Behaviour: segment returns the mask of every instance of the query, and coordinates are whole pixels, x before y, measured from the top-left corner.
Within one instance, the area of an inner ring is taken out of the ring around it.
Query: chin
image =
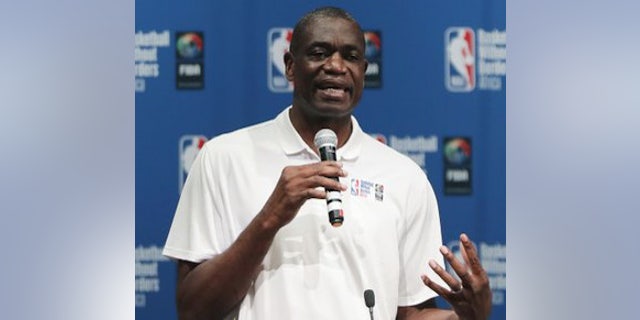
[[[305,114],[317,116],[331,118],[343,117],[352,113],[355,107],[355,103],[351,99],[335,100],[321,99],[313,98],[311,99],[305,99],[300,101],[302,109],[306,109]]]
[[[320,116],[327,118],[344,118],[342,117],[350,116],[353,111],[353,108],[349,107],[332,108],[326,107],[317,107],[319,108],[315,108],[315,112]]]

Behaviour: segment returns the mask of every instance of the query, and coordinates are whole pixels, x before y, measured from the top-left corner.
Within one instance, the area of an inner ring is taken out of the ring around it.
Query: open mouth
[[[320,93],[327,98],[332,99],[344,99],[350,95],[352,91],[351,87],[343,84],[331,82],[325,82],[319,84],[317,88]]]

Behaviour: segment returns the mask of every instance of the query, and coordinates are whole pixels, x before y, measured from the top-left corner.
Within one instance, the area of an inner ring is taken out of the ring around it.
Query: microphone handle
[[[335,227],[341,226],[344,220],[344,216],[342,208],[342,204],[340,192],[339,190],[330,189],[326,189],[327,195],[328,214],[330,223],[332,225]],[[336,147],[333,145],[326,145],[319,148],[320,157],[322,161],[336,161]],[[338,177],[332,177],[330,178],[338,182],[339,181]]]

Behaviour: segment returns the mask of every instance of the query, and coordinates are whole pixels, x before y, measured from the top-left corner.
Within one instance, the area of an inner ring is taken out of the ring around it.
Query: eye
[[[316,49],[312,49],[308,54],[312,59],[321,59],[326,58],[327,54],[327,50],[320,48],[314,48]]]
[[[344,59],[349,61],[356,62],[360,60],[361,59],[361,55],[359,52],[355,51],[349,51],[344,54]]]

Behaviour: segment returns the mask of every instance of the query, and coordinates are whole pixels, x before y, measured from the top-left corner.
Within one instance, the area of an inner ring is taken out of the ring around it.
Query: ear
[[[285,67],[285,71],[286,77],[288,81],[293,82],[294,78],[293,66],[294,62],[293,56],[288,50],[284,55],[283,60],[284,58]]]

